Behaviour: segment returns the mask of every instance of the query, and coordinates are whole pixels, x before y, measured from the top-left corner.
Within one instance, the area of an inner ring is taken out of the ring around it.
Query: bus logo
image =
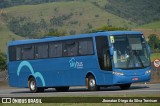
[[[81,69],[83,69],[83,62],[76,61],[76,59],[75,58],[71,58],[71,60],[69,60],[70,68]]]

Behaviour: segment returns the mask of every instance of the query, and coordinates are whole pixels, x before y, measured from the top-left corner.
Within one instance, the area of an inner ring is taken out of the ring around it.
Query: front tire
[[[97,86],[95,78],[93,76],[89,76],[88,79],[88,90],[91,91],[95,91],[99,90],[99,87]]]
[[[35,78],[30,78],[28,83],[30,91],[33,93],[42,92],[44,92],[44,88],[41,88],[37,87]]]
[[[120,88],[123,90],[129,89],[131,85],[132,84],[122,84],[124,85],[120,85]]]

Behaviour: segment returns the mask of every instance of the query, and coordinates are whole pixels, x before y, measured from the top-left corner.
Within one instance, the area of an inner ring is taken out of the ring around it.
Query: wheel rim
[[[93,87],[91,88],[95,87],[95,80],[93,79],[92,78],[89,82],[90,87]]]
[[[33,90],[35,90],[35,81],[31,81],[30,85],[30,89]]]

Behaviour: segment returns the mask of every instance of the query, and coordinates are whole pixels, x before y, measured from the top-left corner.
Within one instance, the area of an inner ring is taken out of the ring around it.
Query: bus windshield
[[[146,42],[143,36],[144,35],[122,35],[118,36],[113,36],[109,37],[111,38],[111,43],[112,43],[114,48],[114,52],[113,56],[114,64],[115,68],[126,69],[131,69],[144,68],[150,65],[150,56],[148,51]]]

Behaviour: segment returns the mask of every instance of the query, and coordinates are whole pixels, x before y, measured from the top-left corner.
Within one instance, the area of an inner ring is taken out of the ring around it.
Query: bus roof
[[[20,40],[13,41],[9,42],[8,46],[20,45],[24,44],[37,43],[43,42],[56,41],[71,39],[82,38],[84,38],[98,36],[104,36],[115,35],[119,36],[117,35],[129,34],[127,35],[134,34],[143,34],[142,32],[136,31],[102,31],[98,32],[85,34],[81,34],[73,35],[58,37],[46,37],[38,39],[34,39]]]

